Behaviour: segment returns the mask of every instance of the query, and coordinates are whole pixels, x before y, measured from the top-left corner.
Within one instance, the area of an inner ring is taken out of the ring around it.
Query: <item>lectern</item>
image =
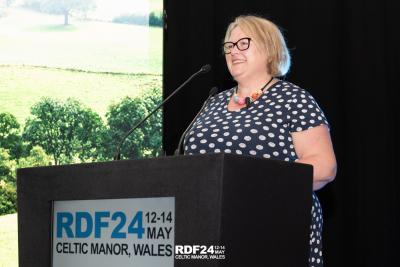
[[[128,236],[154,238],[161,244],[169,233],[174,233],[171,253],[149,251],[147,256],[171,262],[173,266],[247,266],[255,264],[259,266],[308,266],[309,242],[312,196],[312,166],[274,160],[228,154],[209,154],[211,155],[175,156],[158,158],[19,169],[17,173],[18,209],[19,267],[54,267],[55,250],[72,259],[79,256],[83,261],[81,266],[91,266],[88,258],[90,253],[99,253],[101,257],[131,257],[131,266],[140,266],[140,256],[133,246],[142,244],[124,241]],[[167,213],[154,213],[141,207],[132,206],[133,216],[126,215],[119,203],[127,199],[155,200],[151,207],[157,208],[158,199],[173,200],[173,214],[167,223],[173,225],[164,232],[161,227],[149,227],[151,220],[158,223],[168,220]],[[110,213],[108,207],[100,205],[93,210],[79,205],[74,212],[55,212],[54,203],[86,203],[85,201],[109,200],[115,211]],[[108,233],[107,227],[114,227],[110,233],[118,247],[106,247],[111,244],[92,243],[83,241],[90,236],[94,242]],[[69,238],[69,243],[54,243],[57,237]],[[178,244],[181,250],[176,254]],[[56,232],[53,227],[60,227]]]

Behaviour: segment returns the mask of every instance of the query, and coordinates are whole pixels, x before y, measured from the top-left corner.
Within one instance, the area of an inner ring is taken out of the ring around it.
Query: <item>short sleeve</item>
[[[330,128],[329,124],[323,112],[317,103],[312,95],[305,90],[297,87],[298,88],[293,89],[291,96],[288,100],[288,113],[287,118],[289,122],[289,126],[290,132],[298,132],[322,125],[326,125]]]

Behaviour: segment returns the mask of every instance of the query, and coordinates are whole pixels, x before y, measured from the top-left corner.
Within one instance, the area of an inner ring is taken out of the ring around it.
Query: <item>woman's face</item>
[[[231,49],[231,53],[225,55],[227,66],[231,74],[237,82],[244,79],[251,79],[260,75],[265,76],[267,72],[267,59],[265,52],[261,51],[256,45],[253,39],[250,41],[250,45],[248,49],[241,51],[235,46]],[[239,39],[249,37],[237,25],[232,31],[228,41],[236,43]]]

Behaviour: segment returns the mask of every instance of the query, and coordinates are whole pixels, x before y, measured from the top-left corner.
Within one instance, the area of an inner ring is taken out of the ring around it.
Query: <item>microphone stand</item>
[[[182,84],[175,90],[163,101],[154,109],[144,118],[126,133],[121,140],[118,145],[115,153],[113,159],[116,160],[120,160],[121,154],[121,148],[127,137],[135,130],[139,127],[154,113],[166,103],[178,92],[188,83],[195,77],[201,74],[209,72],[211,70],[211,66],[207,64],[207,65],[202,66],[202,68],[191,76]]]
[[[178,155],[182,154],[181,151],[182,144],[185,136],[186,134],[192,126],[203,110],[207,105],[212,96],[213,96],[218,92],[218,88],[216,87],[214,87],[210,90],[208,98],[206,100],[203,104],[201,108],[189,125],[185,130],[181,136],[177,147],[175,151],[174,155]]]

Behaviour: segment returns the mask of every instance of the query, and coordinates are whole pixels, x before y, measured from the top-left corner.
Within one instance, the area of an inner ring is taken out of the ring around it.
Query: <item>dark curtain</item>
[[[164,147],[170,155],[177,145],[179,137],[201,106],[212,86],[218,86],[221,92],[234,84],[228,73],[220,47],[228,23],[236,16],[242,14],[257,14],[269,18],[281,27],[293,57],[292,68],[286,79],[306,89],[316,98],[331,124],[331,132],[338,163],[338,173],[335,181],[317,193],[321,200],[324,213],[324,250],[325,266],[400,266],[400,260],[398,256],[400,202],[399,197],[399,164],[396,157],[399,152],[399,104],[395,93],[399,88],[396,77],[399,72],[399,31],[396,21],[400,16],[400,10],[396,1],[363,0],[347,1],[342,0],[268,1],[224,1],[205,1],[164,0],[167,15],[164,45],[164,94],[168,95],[181,83],[204,64],[212,64],[212,72],[197,78],[164,108]]]

